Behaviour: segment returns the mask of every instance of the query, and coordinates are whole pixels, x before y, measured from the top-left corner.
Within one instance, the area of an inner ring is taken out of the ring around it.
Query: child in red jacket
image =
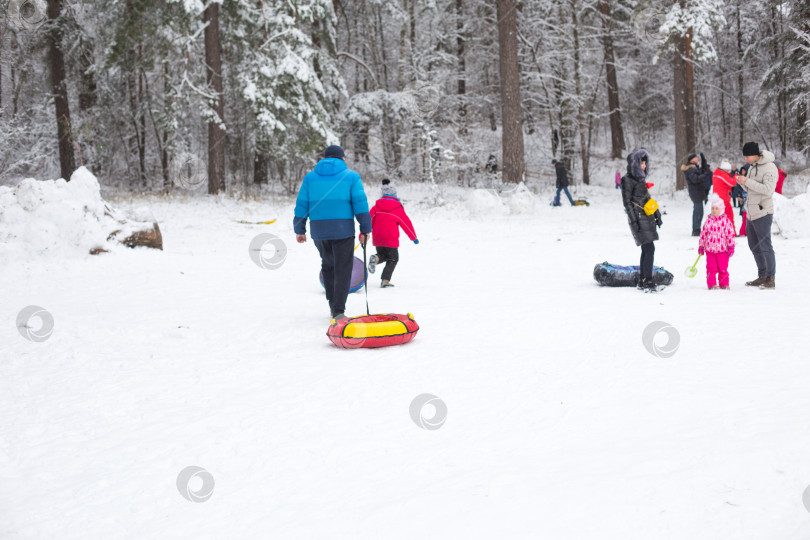
[[[707,265],[706,269],[707,277],[707,285],[710,290],[718,288],[717,279],[719,272],[719,288],[724,289],[729,289],[729,279],[728,266],[730,257],[734,255],[735,243],[735,232],[732,223],[724,212],[725,202],[716,194],[712,194],[711,213],[704,224],[699,240],[699,253],[706,256]]]
[[[398,251],[399,243],[399,226],[403,229],[408,237],[415,244],[419,243],[414,228],[401,203],[397,196],[396,189],[387,178],[382,181],[382,193],[383,197],[376,201],[370,212],[372,223],[372,243],[376,248],[377,254],[371,256],[368,268],[369,273],[374,273],[377,264],[386,263],[381,277],[382,279],[381,288],[394,287],[390,280],[399,259]]]

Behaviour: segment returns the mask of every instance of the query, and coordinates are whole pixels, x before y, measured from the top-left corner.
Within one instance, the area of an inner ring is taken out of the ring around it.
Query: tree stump
[[[119,241],[123,244],[131,248],[142,246],[160,250],[163,249],[162,235],[157,222],[152,224],[152,229],[144,229],[136,232],[124,239]]]

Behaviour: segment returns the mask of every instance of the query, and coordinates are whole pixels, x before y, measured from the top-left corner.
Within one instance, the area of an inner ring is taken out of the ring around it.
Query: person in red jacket
[[[782,164],[780,160],[774,160],[774,164],[776,165],[779,175],[775,190],[776,193],[782,194],[783,186],[785,179],[787,174],[785,170],[782,169]]]
[[[724,203],[724,207],[725,213],[731,222],[736,234],[736,226],[734,223],[734,211],[731,202],[731,190],[736,184],[735,175],[731,174],[732,167],[729,161],[724,159],[721,163],[719,168],[713,172],[712,183],[713,192],[718,195]]]
[[[372,225],[372,243],[376,248],[377,254],[371,256],[368,268],[369,273],[375,273],[376,265],[386,263],[383,270],[381,288],[394,287],[390,280],[399,259],[398,249],[399,245],[399,226],[403,229],[407,236],[415,245],[419,243],[416,233],[411,221],[405,212],[402,203],[397,197],[396,189],[387,178],[382,181],[382,196],[370,210]]]

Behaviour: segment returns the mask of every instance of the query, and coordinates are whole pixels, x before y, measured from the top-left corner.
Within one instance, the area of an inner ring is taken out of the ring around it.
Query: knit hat
[[[689,154],[686,160],[686,163],[691,163],[691,162],[694,158],[698,157],[697,154],[693,153]]]
[[[389,179],[383,179],[382,184],[381,190],[383,196],[392,196],[397,197],[397,191],[395,187],[391,184]]]
[[[757,156],[761,155],[758,143],[754,142],[746,142],[743,147],[742,152],[744,156]]]
[[[725,204],[723,200],[715,193],[713,193],[710,198],[712,208],[716,207],[723,208],[725,207]]]
[[[732,168],[730,163],[727,159],[723,159],[720,165],[720,169],[721,169],[727,172],[730,172]]]
[[[345,155],[344,151],[342,147],[338,145],[331,145],[325,149],[324,154],[324,158],[339,158],[343,159]]]
[[[556,164],[557,162],[557,160],[556,159],[552,159],[552,164]]]

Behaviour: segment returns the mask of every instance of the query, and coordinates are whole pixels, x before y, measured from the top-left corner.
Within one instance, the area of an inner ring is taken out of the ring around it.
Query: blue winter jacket
[[[298,194],[294,214],[294,230],[296,234],[306,234],[306,222],[308,218],[311,222],[311,237],[315,240],[329,240],[355,237],[354,217],[360,223],[360,233],[370,233],[372,229],[368,203],[360,175],[347,167],[344,161],[338,158],[325,158],[318,163],[313,171],[305,176]]]

